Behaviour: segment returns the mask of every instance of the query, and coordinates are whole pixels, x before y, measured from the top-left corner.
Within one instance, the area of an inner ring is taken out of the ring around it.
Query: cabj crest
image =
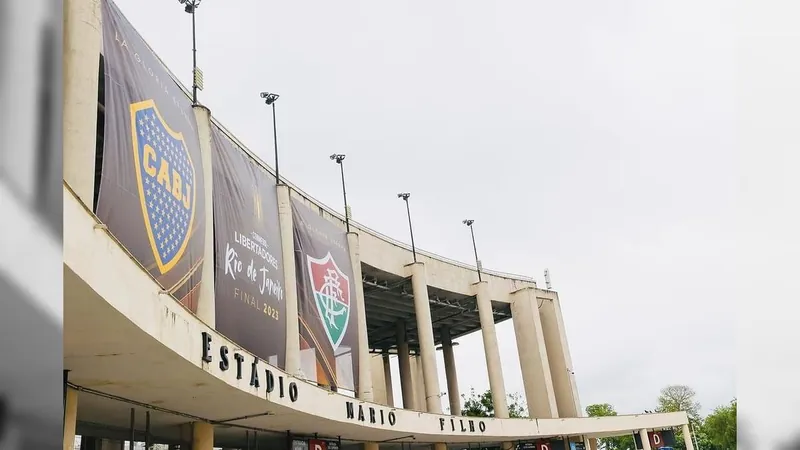
[[[351,311],[349,277],[340,270],[330,252],[323,259],[317,259],[307,255],[307,262],[316,306],[324,329],[334,351],[339,347],[346,333]]]
[[[195,213],[196,195],[196,174],[192,160],[182,134],[171,129],[160,114],[153,100],[148,100],[130,105],[133,150],[137,182],[146,230],[157,265],[161,274],[165,274],[173,268],[183,255],[189,242]]]

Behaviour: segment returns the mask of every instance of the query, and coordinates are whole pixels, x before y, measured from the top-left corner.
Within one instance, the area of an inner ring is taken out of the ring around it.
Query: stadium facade
[[[673,438],[672,429],[682,428],[687,448],[692,449],[686,413],[646,414],[596,418],[582,417],[558,295],[525,277],[484,270],[410,248],[350,220],[348,230],[343,217],[318,202],[264,165],[189,95],[110,0],[64,0],[64,189],[64,449],[72,449],[79,435],[81,448],[129,448],[130,442],[192,450],[272,448],[288,449],[393,448],[597,448],[597,438],[631,434],[647,450]],[[462,417],[452,340],[481,331],[495,417]],[[495,324],[512,319],[530,418],[510,418]],[[442,350],[447,386],[439,386],[436,350]],[[393,379],[388,361],[398,359],[400,379]],[[403,398],[394,398],[392,387],[399,383]],[[442,393],[446,391],[449,407],[442,408]]]

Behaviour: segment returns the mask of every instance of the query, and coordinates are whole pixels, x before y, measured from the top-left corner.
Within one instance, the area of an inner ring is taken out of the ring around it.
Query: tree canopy
[[[693,389],[688,386],[682,385],[669,385],[662,389],[657,400],[658,404],[656,411],[661,413],[666,412],[670,412],[685,411],[691,421],[700,421],[700,412],[701,405],[695,401],[696,393]]]
[[[469,395],[462,394],[463,403],[462,412],[463,416],[480,417],[494,417],[495,413],[492,396],[492,392],[488,390],[479,395],[474,388],[471,388]],[[527,406],[519,393],[516,393],[507,395],[508,399],[509,418],[521,418],[528,417]]]
[[[722,450],[735,449],[737,446],[737,401],[735,398],[730,404],[718,407],[704,419],[702,427],[708,439],[715,448]]]

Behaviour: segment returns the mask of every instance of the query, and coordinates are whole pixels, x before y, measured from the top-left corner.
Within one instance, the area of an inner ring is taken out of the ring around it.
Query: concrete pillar
[[[63,447],[64,450],[72,450],[74,446],[77,415],[78,391],[68,387],[67,389],[64,416]]]
[[[213,174],[212,155],[213,151],[210,119],[211,115],[209,109],[201,105],[194,105],[193,109],[196,119],[199,138],[203,177],[204,177],[205,217],[204,255],[214,255],[215,249],[214,242],[213,211]],[[215,266],[212,262],[214,258],[208,258],[202,269],[202,283],[200,283],[197,309],[196,313],[199,319],[212,329],[215,329],[216,310],[215,305]]]
[[[684,424],[683,426],[682,424],[682,432],[684,440],[686,450],[694,450],[694,445],[691,434],[689,425],[688,424]]]
[[[62,124],[63,172],[64,178],[82,202],[93,209],[94,190],[98,86],[99,74],[99,60],[102,43],[101,6],[100,0],[63,0],[63,80],[63,109]]]
[[[572,364],[559,300],[555,292],[547,292],[547,299],[537,299],[537,304],[542,304],[539,309],[545,346],[548,359],[559,418],[581,417],[582,413],[577,388],[572,368]]]
[[[473,289],[476,295],[477,305],[479,314],[487,368],[495,413],[495,417],[502,418],[508,418],[507,396],[504,384],[504,380],[491,302],[487,281],[483,281],[473,284]]]
[[[374,397],[373,395],[372,378],[366,318],[365,301],[363,287],[360,255],[359,238],[357,233],[353,232],[348,232],[347,237],[354,280],[358,323],[358,375],[357,398],[366,401],[373,401]]]
[[[416,410],[423,412],[429,412],[427,407],[426,394],[424,375],[422,360],[419,354],[411,356],[411,363],[413,383],[415,398],[415,402]]]
[[[551,377],[551,373],[543,336],[542,327],[538,305],[535,295],[535,288],[527,287],[511,293],[511,309],[525,391],[526,398],[531,418],[558,418],[558,411]]]
[[[214,430],[213,425],[205,422],[192,422],[192,450],[213,450],[214,446]]]
[[[300,361],[300,343],[298,313],[298,304],[294,247],[292,209],[290,195],[290,188],[284,184],[278,184],[277,189],[277,194],[283,265],[284,277],[285,309],[286,336],[285,361],[285,371],[292,375],[299,375],[301,366]]]
[[[370,359],[372,379],[372,384],[373,402],[385,405],[387,405],[386,385],[384,377],[383,357],[379,354],[371,354]]]
[[[443,358],[444,360],[450,410],[450,415],[461,415],[461,410],[460,395],[453,349],[453,345],[449,328],[444,327],[441,329]]]
[[[394,406],[393,387],[389,353],[383,353],[382,357],[385,386],[386,398],[386,402],[387,406]]]
[[[403,408],[413,410],[415,407],[410,360],[409,347],[406,336],[405,323],[401,321],[397,323],[397,338],[398,360],[401,382],[401,388],[403,404]]]
[[[587,441],[587,449],[592,450],[598,450],[598,442],[597,438],[588,438]]]
[[[641,429],[639,430],[639,434],[642,444],[643,450],[652,450],[649,439],[648,434],[646,429]]]
[[[438,379],[432,322],[431,318],[426,276],[424,263],[417,262],[406,266],[411,277],[417,327],[417,332],[421,355],[427,412],[436,413],[441,413],[440,393]]]

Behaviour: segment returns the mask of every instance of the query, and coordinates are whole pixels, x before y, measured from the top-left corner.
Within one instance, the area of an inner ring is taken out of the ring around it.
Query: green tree
[[[671,385],[662,389],[658,398],[658,404],[656,411],[660,413],[669,412],[685,411],[688,415],[689,419],[696,422],[700,422],[700,404],[695,400],[696,392],[690,387],[683,385]]]
[[[704,419],[703,430],[709,440],[717,450],[728,450],[735,449],[737,445],[737,400],[735,399],[728,405],[718,407]]]
[[[633,435],[629,435],[607,438],[602,438],[598,439],[598,443],[599,447],[605,450],[633,450],[635,446]],[[585,409],[588,417],[601,417],[616,416],[618,415],[613,406],[607,403],[588,405]]]
[[[481,394],[477,393],[474,388],[471,388],[469,395],[462,394],[463,403],[462,410],[462,415],[476,417],[494,417],[494,407],[492,399],[492,392],[488,390]],[[509,394],[507,402],[509,411],[509,417],[514,418],[521,418],[528,417],[527,406],[519,393]]]
[[[700,414],[701,405],[696,400],[696,392],[688,386],[684,385],[670,385],[661,389],[657,402],[656,412],[662,413],[683,411],[686,412],[693,429],[696,434],[696,441],[699,443],[702,450],[714,450],[709,447],[709,443],[702,427],[703,423]],[[675,444],[674,448],[677,450],[685,450],[684,440],[682,430],[679,428],[675,430]]]

